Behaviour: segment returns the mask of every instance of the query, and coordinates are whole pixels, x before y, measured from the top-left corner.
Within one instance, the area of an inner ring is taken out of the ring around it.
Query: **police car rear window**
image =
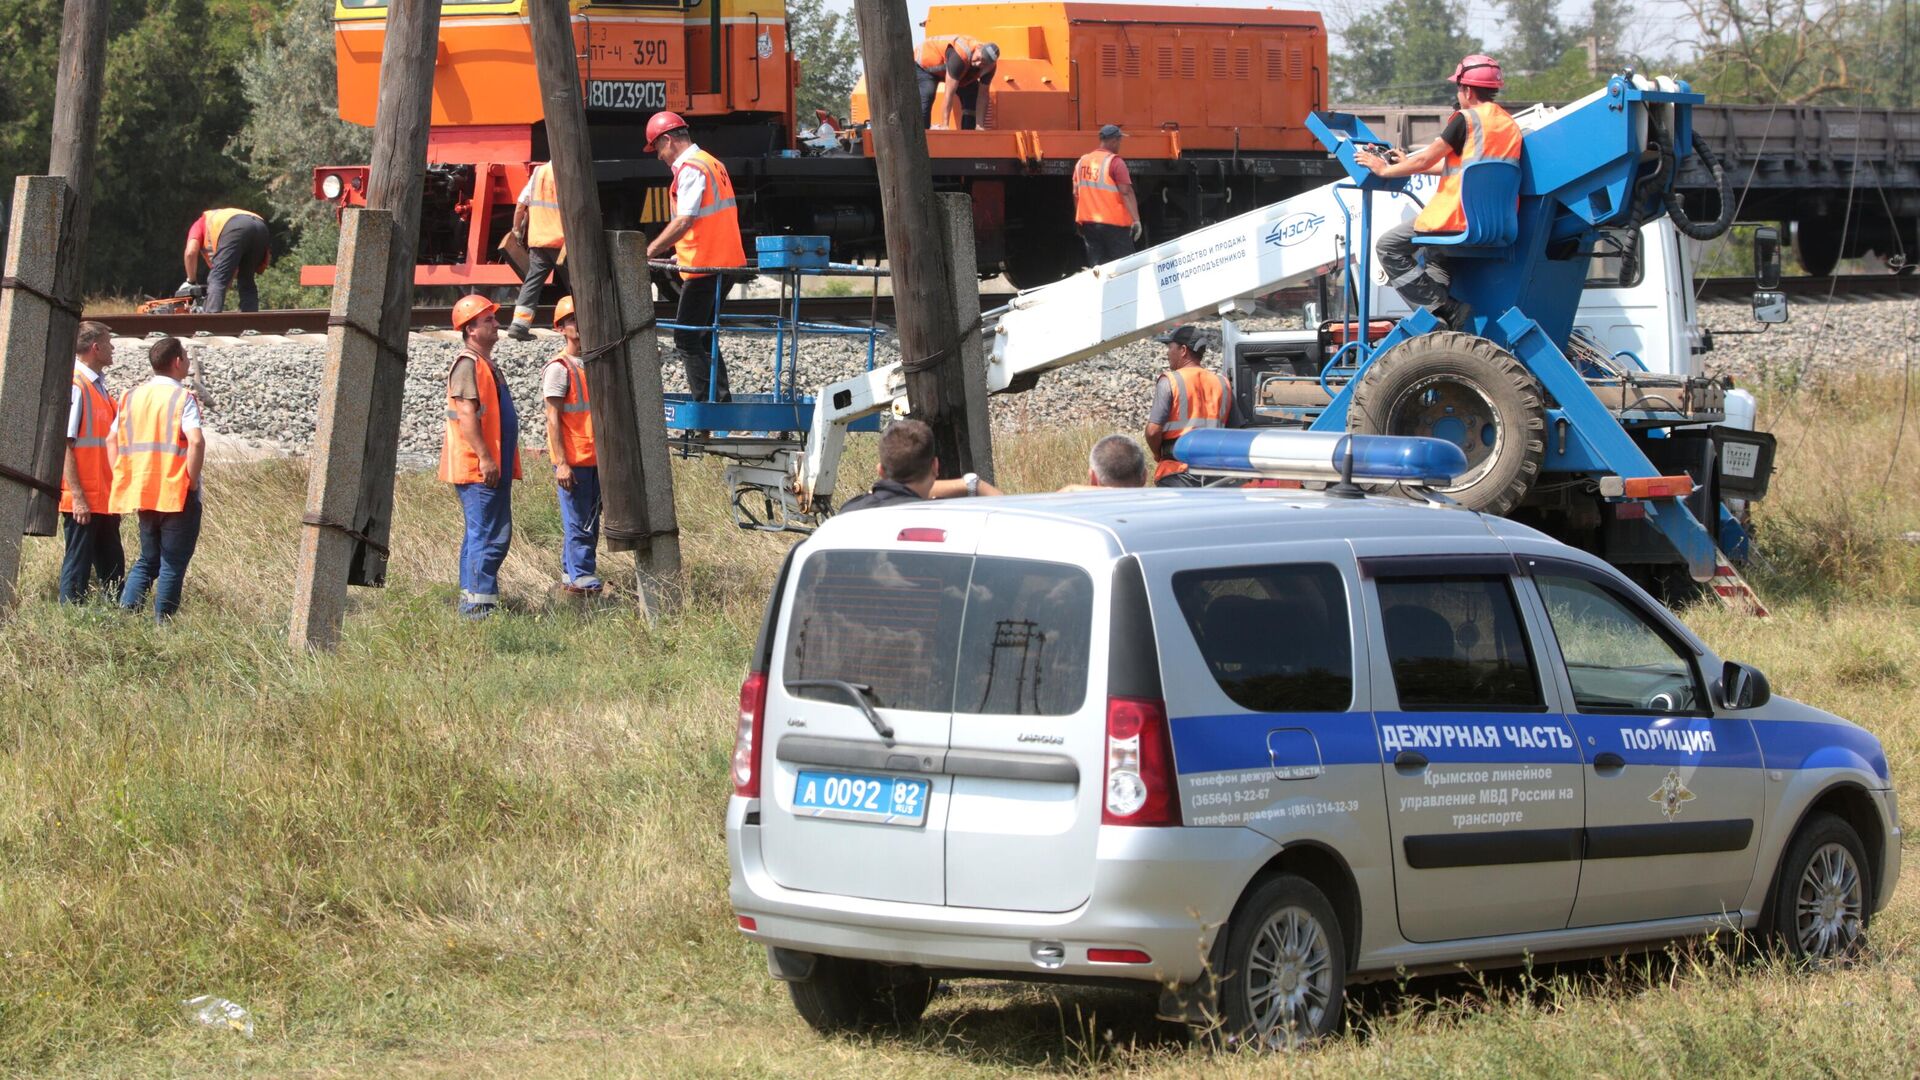
[[[1334,712],[1349,709],[1353,694],[1352,654],[1345,588],[1338,570],[1326,564],[1297,564],[1177,572],[1171,579],[1176,600],[1214,679],[1224,693],[1241,707],[1258,712]]]
[[[1545,708],[1531,654],[1508,579],[1495,575],[1453,575],[1378,579],[1377,587],[1388,654],[1402,710],[1537,710]]]
[[[1086,696],[1093,588],[1091,578],[1077,567],[1028,560],[886,551],[833,550],[818,553],[803,562],[790,618],[782,677],[796,696],[845,704],[835,690],[790,687],[798,679],[837,679],[870,687],[869,696],[877,708],[1025,715],[1067,715],[1079,710]]]

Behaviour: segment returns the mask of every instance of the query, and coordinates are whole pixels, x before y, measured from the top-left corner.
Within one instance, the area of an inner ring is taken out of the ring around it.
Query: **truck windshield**
[[[882,551],[837,550],[818,553],[803,564],[792,604],[782,676],[795,696],[824,701],[838,700],[830,690],[791,687],[793,681],[828,678],[867,686],[876,707],[978,714],[1065,715],[1078,711],[1086,696],[1093,588],[1090,576],[1076,567],[1030,560]]]

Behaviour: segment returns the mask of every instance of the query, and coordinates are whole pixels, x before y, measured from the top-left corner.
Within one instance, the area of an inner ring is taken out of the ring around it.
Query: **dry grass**
[[[1368,993],[1356,1033],[1300,1059],[1226,1058],[1186,1044],[1129,994],[975,983],[939,998],[921,1031],[880,1040],[821,1040],[806,1030],[729,920],[722,820],[735,691],[767,583],[787,541],[726,526],[714,464],[687,463],[677,476],[693,600],[685,613],[651,629],[614,608],[586,614],[548,604],[545,587],[557,577],[558,514],[544,485],[525,484],[515,504],[520,529],[504,580],[515,613],[475,628],[452,616],[455,500],[428,477],[402,479],[390,589],[360,594],[337,656],[293,656],[282,646],[303,475],[285,463],[221,469],[209,478],[207,530],[188,585],[188,610],[173,628],[52,605],[55,545],[31,544],[25,604],[0,636],[0,1073],[419,1075],[987,1075],[1118,1070],[1150,1074],[1621,1075],[1908,1072],[1920,1057],[1920,891],[1911,874],[1875,932],[1874,958],[1842,973],[1810,973],[1731,962],[1709,948],[1628,971],[1589,967],[1490,981],[1429,982]],[[1883,737],[1899,786],[1920,784],[1920,563],[1900,532],[1920,528],[1920,470],[1891,447],[1901,388],[1885,379],[1768,400],[1784,448],[1774,498],[1760,512],[1763,564],[1753,576],[1778,613],[1764,625],[1696,605],[1685,616],[1723,651],[1766,669],[1778,691],[1863,720]],[[1053,431],[1000,442],[1002,477],[1018,490],[1078,480],[1093,431]],[[176,1002],[202,992],[235,998],[259,1018],[252,1042],[187,1026]],[[859,447],[843,476],[867,476],[871,452]]]

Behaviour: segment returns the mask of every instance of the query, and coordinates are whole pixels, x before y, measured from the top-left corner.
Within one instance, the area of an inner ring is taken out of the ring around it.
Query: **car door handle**
[[[1611,752],[1601,752],[1594,757],[1592,764],[1595,771],[1616,771],[1625,767],[1626,761],[1622,755]]]
[[[1395,769],[1406,771],[1417,771],[1426,767],[1429,763],[1427,757],[1417,752],[1404,750],[1397,753],[1393,762]]]

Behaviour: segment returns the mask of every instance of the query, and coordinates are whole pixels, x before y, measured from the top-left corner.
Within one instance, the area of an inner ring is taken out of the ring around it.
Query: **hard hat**
[[[497,310],[498,305],[484,296],[477,294],[469,294],[455,303],[452,310],[452,325],[457,330],[463,329],[465,325],[480,316]]]
[[[643,149],[649,152],[654,151],[656,140],[663,134],[688,127],[687,123],[679,114],[669,111],[662,111],[654,114],[649,120],[645,129],[645,144]]]
[[[570,295],[560,298],[555,307],[553,323],[554,328],[558,330],[561,320],[573,316],[575,312],[574,298]]]
[[[1461,85],[1495,89],[1503,88],[1504,82],[1500,66],[1497,60],[1484,54],[1474,54],[1463,58],[1448,81]]]

